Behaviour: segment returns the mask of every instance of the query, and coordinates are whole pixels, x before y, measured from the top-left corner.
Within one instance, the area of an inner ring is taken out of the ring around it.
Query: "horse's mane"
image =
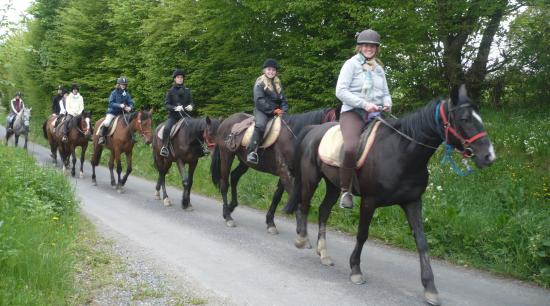
[[[420,140],[429,138],[433,138],[433,134],[428,134],[429,131],[437,131],[438,127],[436,125],[434,117],[435,113],[436,104],[442,100],[438,99],[432,101],[422,108],[419,109],[412,113],[406,115],[402,118],[394,120],[388,120],[394,127],[409,136],[415,139]]]
[[[151,116],[149,112],[143,111],[142,113],[141,120],[146,120],[151,118]],[[130,122],[136,118],[139,112],[134,112],[132,113],[131,113],[128,119],[128,122]]]
[[[315,124],[321,124],[326,113],[334,108],[322,108],[324,109],[315,110],[304,113],[298,114],[291,114],[285,117],[286,121],[292,130],[297,134],[302,130],[305,126]]]
[[[202,133],[207,126],[205,118],[184,118],[185,122],[182,124],[182,128],[185,133],[190,136],[195,137],[198,135],[202,135]],[[213,128],[215,131],[219,127],[220,121],[216,119],[210,118]]]

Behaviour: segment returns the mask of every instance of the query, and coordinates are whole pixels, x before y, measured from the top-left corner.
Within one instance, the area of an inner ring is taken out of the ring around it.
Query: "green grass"
[[[0,305],[63,305],[72,292],[74,272],[73,267],[75,259],[71,251],[78,227],[77,206],[70,184],[55,170],[36,166],[34,159],[26,154],[22,149],[14,149],[0,145],[0,196]]]
[[[465,177],[458,176],[449,167],[440,165],[441,149],[432,159],[429,166],[431,175],[429,187],[423,197],[424,223],[431,255],[448,260],[456,264],[485,269],[496,273],[534,282],[545,287],[550,287],[550,193],[549,189],[550,157],[550,121],[547,115],[550,111],[548,107],[544,109],[518,111],[511,109],[483,109],[482,114],[486,127],[495,147],[498,159],[493,166]],[[390,207],[377,210],[371,226],[370,236],[386,243],[414,250],[414,240],[403,213],[399,207]],[[269,205],[278,178],[249,169],[239,183],[239,202],[265,211]],[[151,150],[140,141],[134,151],[133,174],[156,181],[157,175],[152,163]],[[206,157],[199,162],[194,181],[193,192],[221,199],[220,194],[211,182],[209,173],[210,159]],[[332,227],[352,234],[356,233],[359,213],[357,208],[351,211],[334,209],[328,223]],[[309,220],[315,221],[318,217],[317,207],[324,192],[322,183],[314,198]],[[168,184],[181,187],[181,181],[175,164],[167,178]],[[174,200],[180,200],[181,193],[168,195]],[[233,217],[238,221],[238,208]],[[101,160],[107,160],[108,151]],[[106,182],[108,178],[97,177]],[[155,186],[151,185],[151,194]]]

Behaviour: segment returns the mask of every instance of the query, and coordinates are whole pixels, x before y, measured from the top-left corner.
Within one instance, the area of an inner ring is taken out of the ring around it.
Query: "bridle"
[[[457,150],[461,152],[465,158],[469,158],[474,155],[473,150],[471,147],[471,144],[483,137],[487,135],[486,131],[480,132],[471,137],[467,138],[461,135],[448,119],[445,113],[444,109],[444,105],[445,101],[441,101],[436,107],[435,112],[435,121],[437,126],[439,126],[439,117],[441,117],[441,123],[443,127],[444,131],[444,140],[447,145],[452,146],[449,140],[449,133],[459,140],[462,145],[463,150]],[[466,103],[459,106],[453,107],[449,107],[448,114],[449,112],[449,119],[454,119],[454,111],[464,108],[469,107],[473,107],[470,103]]]
[[[324,123],[336,121],[336,109],[333,108],[330,110],[324,115],[321,123]]]
[[[135,128],[140,134],[145,140],[146,138],[145,133],[143,129],[141,117],[142,113],[140,112],[138,112],[136,120],[136,128]]]
[[[212,149],[216,144],[215,141],[211,140],[210,136],[209,138],[208,127],[204,129],[203,134],[203,138],[204,142],[206,145],[208,149]]]

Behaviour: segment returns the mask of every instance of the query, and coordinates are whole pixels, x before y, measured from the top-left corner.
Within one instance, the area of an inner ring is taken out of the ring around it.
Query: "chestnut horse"
[[[121,193],[122,189],[126,182],[128,177],[132,170],[132,153],[135,142],[133,136],[135,132],[139,133],[143,138],[146,144],[150,144],[152,140],[152,134],[151,130],[152,120],[152,111],[139,110],[141,111],[128,114],[120,115],[114,133],[105,137],[105,145],[98,145],[99,135],[94,134],[93,139],[94,150],[91,161],[92,165],[92,183],[97,186],[95,168],[99,163],[101,158],[101,154],[104,146],[111,151],[110,159],[108,164],[111,178],[111,186]],[[125,175],[121,178],[122,167],[121,160],[122,153],[126,154],[126,159],[127,167]],[[116,161],[117,167],[118,181],[115,180],[113,169]],[[98,129],[105,118],[104,117],[96,122],[95,128]]]

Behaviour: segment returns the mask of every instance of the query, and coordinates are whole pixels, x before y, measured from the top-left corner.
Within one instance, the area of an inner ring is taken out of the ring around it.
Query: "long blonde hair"
[[[261,76],[257,78],[256,83],[260,82],[263,84],[264,90],[276,91],[279,95],[281,93],[282,89],[281,80],[277,77],[279,76],[275,76],[272,81],[264,74],[261,75]],[[275,85],[275,89],[273,88],[273,84]]]

